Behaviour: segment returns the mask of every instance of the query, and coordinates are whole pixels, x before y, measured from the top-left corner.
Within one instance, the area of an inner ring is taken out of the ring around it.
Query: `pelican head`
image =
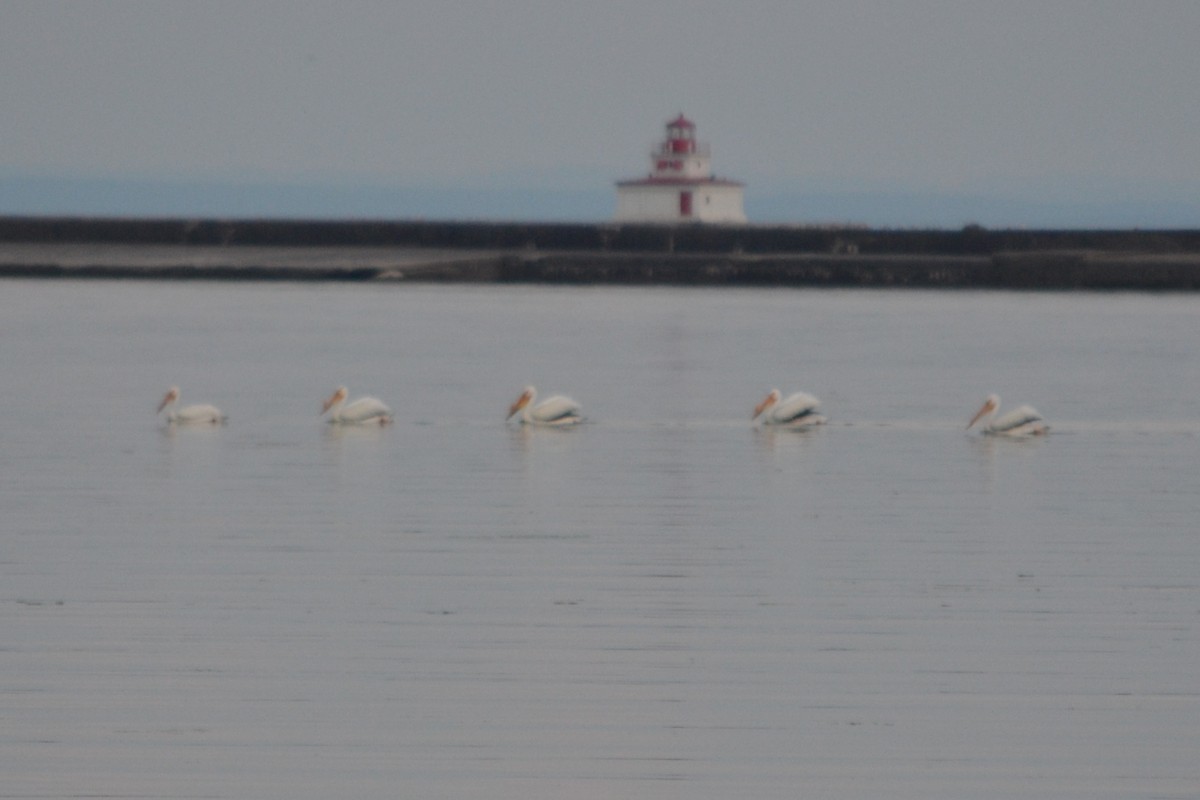
[[[345,401],[348,395],[348,389],[344,386],[340,386],[335,391],[328,399],[324,401],[321,414],[323,414],[336,405]]]
[[[1000,397],[995,394],[989,394],[980,408],[971,419],[966,428],[968,430],[983,418],[995,413],[1000,404]]]
[[[519,397],[513,402],[509,409],[505,419],[507,420],[530,404],[536,396],[536,389],[532,386],[526,386]]]
[[[782,395],[778,389],[772,389],[767,395],[755,408],[751,419],[756,419],[760,416],[769,408],[780,401]]]
[[[169,405],[177,401],[180,395],[180,389],[176,386],[171,386],[162,399],[157,409],[156,413],[161,413],[161,411]]]

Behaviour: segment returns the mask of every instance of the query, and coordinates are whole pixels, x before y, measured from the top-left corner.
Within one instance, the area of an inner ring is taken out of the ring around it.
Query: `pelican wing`
[[[801,420],[807,417],[815,416],[820,402],[817,398],[805,392],[797,392],[776,404],[774,408],[770,409],[769,416],[774,424],[785,424]]]
[[[170,420],[183,424],[196,423],[221,423],[225,418],[216,407],[206,404],[197,404],[184,407],[170,414]]]
[[[365,396],[343,407],[338,415],[342,421],[354,423],[369,422],[390,419],[392,415],[390,408],[379,399],[371,396]]]
[[[991,430],[997,433],[1013,432],[1036,423],[1044,422],[1043,417],[1032,407],[1028,405],[1023,405],[1002,415],[989,426]]]
[[[536,405],[530,412],[530,418],[536,422],[543,424],[560,424],[580,420],[582,415],[581,406],[571,398],[560,395],[555,395]]]

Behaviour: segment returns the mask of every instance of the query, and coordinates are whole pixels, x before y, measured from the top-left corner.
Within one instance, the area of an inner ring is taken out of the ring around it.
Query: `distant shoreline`
[[[1200,230],[990,230],[973,226],[958,230],[889,230],[837,227],[455,222],[451,221],[202,220],[58,217],[0,217],[0,277],[106,279],[528,283],[729,286],[870,287],[1200,291]]]

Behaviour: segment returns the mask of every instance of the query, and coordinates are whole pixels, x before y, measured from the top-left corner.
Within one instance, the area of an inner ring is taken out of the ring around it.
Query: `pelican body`
[[[826,418],[816,412],[820,401],[815,397],[804,392],[797,392],[783,399],[779,389],[773,389],[754,409],[752,421],[760,421],[765,425],[798,428],[806,428],[826,423]]]
[[[998,395],[992,394],[985,399],[983,404],[967,425],[967,431],[981,420],[986,420],[982,429],[985,434],[1017,437],[1043,435],[1050,429],[1043,418],[1035,409],[1028,405],[1023,405],[996,418],[1001,401]]]
[[[583,421],[581,406],[574,399],[561,395],[554,395],[535,405],[538,391],[532,386],[527,386],[509,408],[506,421],[519,414],[518,421],[525,424],[548,426],[563,426],[577,424]]]
[[[392,422],[392,412],[388,406],[375,397],[365,396],[347,404],[348,390],[342,385],[324,402],[321,414],[329,413],[329,422],[333,424],[354,425],[364,425],[371,424],[386,425]]]
[[[164,396],[159,405],[156,413],[161,413],[164,409],[168,411],[166,416],[168,423],[185,425],[204,424],[222,424],[226,418],[215,406],[207,404],[195,404],[176,409],[180,396],[180,389],[172,385]]]

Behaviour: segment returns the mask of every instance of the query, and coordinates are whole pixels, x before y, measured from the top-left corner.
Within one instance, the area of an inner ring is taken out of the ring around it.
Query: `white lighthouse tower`
[[[743,208],[743,183],[714,178],[710,165],[711,158],[708,146],[696,140],[694,123],[681,114],[666,125],[666,139],[657,145],[650,154],[651,172],[644,178],[618,181],[617,186],[617,207],[614,220],[628,222],[708,222],[745,223],[746,218]]]

